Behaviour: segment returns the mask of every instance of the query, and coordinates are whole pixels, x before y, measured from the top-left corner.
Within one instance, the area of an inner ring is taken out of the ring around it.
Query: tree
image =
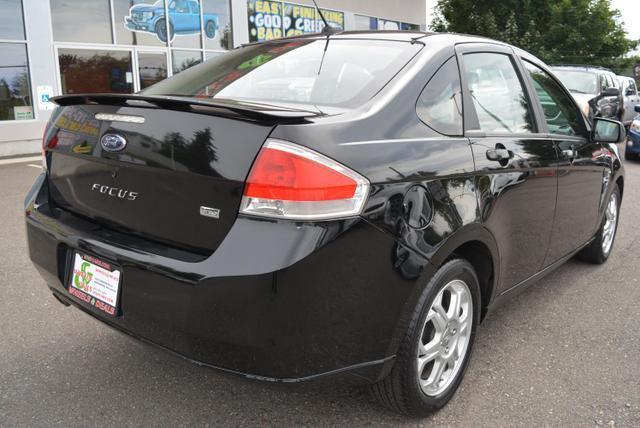
[[[617,69],[626,67],[635,60],[625,56],[638,45],[638,41],[628,40],[621,21],[620,12],[612,8],[609,0],[438,0],[435,19],[431,26],[433,30],[480,35],[507,42],[531,52],[547,63],[565,63],[601,65]]]

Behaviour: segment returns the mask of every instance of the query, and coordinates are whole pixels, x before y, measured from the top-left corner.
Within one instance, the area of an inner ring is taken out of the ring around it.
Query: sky
[[[640,0],[613,0],[611,1],[613,8],[620,10],[625,26],[629,38],[634,39],[640,39]]]
[[[614,8],[620,10],[625,27],[629,38],[636,39],[640,39],[640,0],[611,0],[612,6]],[[435,6],[438,0],[426,0],[427,16],[427,23],[430,23],[432,18],[432,10]]]

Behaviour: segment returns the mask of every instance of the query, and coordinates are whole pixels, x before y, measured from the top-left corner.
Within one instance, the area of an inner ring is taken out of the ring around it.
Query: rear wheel
[[[601,225],[593,241],[578,254],[579,258],[585,261],[596,264],[602,264],[607,260],[611,252],[615,238],[618,222],[620,202],[620,192],[617,184],[610,196],[605,210],[605,214]]]
[[[460,384],[471,353],[479,317],[479,284],[473,268],[466,260],[455,259],[448,262],[438,270],[422,292],[415,309],[407,331],[398,351],[394,365],[389,375],[371,387],[372,393],[383,405],[399,413],[416,416],[425,416],[443,407],[451,398]]]
[[[624,156],[625,160],[629,161],[638,159],[636,154],[625,151],[625,155]]]

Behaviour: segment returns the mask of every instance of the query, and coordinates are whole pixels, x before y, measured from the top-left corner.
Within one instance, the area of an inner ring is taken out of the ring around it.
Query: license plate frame
[[[122,278],[122,269],[115,264],[81,252],[73,251],[68,278],[67,292],[77,300],[93,307],[100,312],[109,316],[114,317],[119,315]]]

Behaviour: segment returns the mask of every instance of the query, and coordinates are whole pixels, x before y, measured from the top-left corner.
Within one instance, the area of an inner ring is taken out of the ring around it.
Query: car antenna
[[[327,21],[324,16],[321,10],[317,4],[315,0],[312,0],[314,5],[324,24],[324,28],[322,30],[321,34],[323,34],[329,36],[336,33],[341,31],[340,29],[332,27]]]

